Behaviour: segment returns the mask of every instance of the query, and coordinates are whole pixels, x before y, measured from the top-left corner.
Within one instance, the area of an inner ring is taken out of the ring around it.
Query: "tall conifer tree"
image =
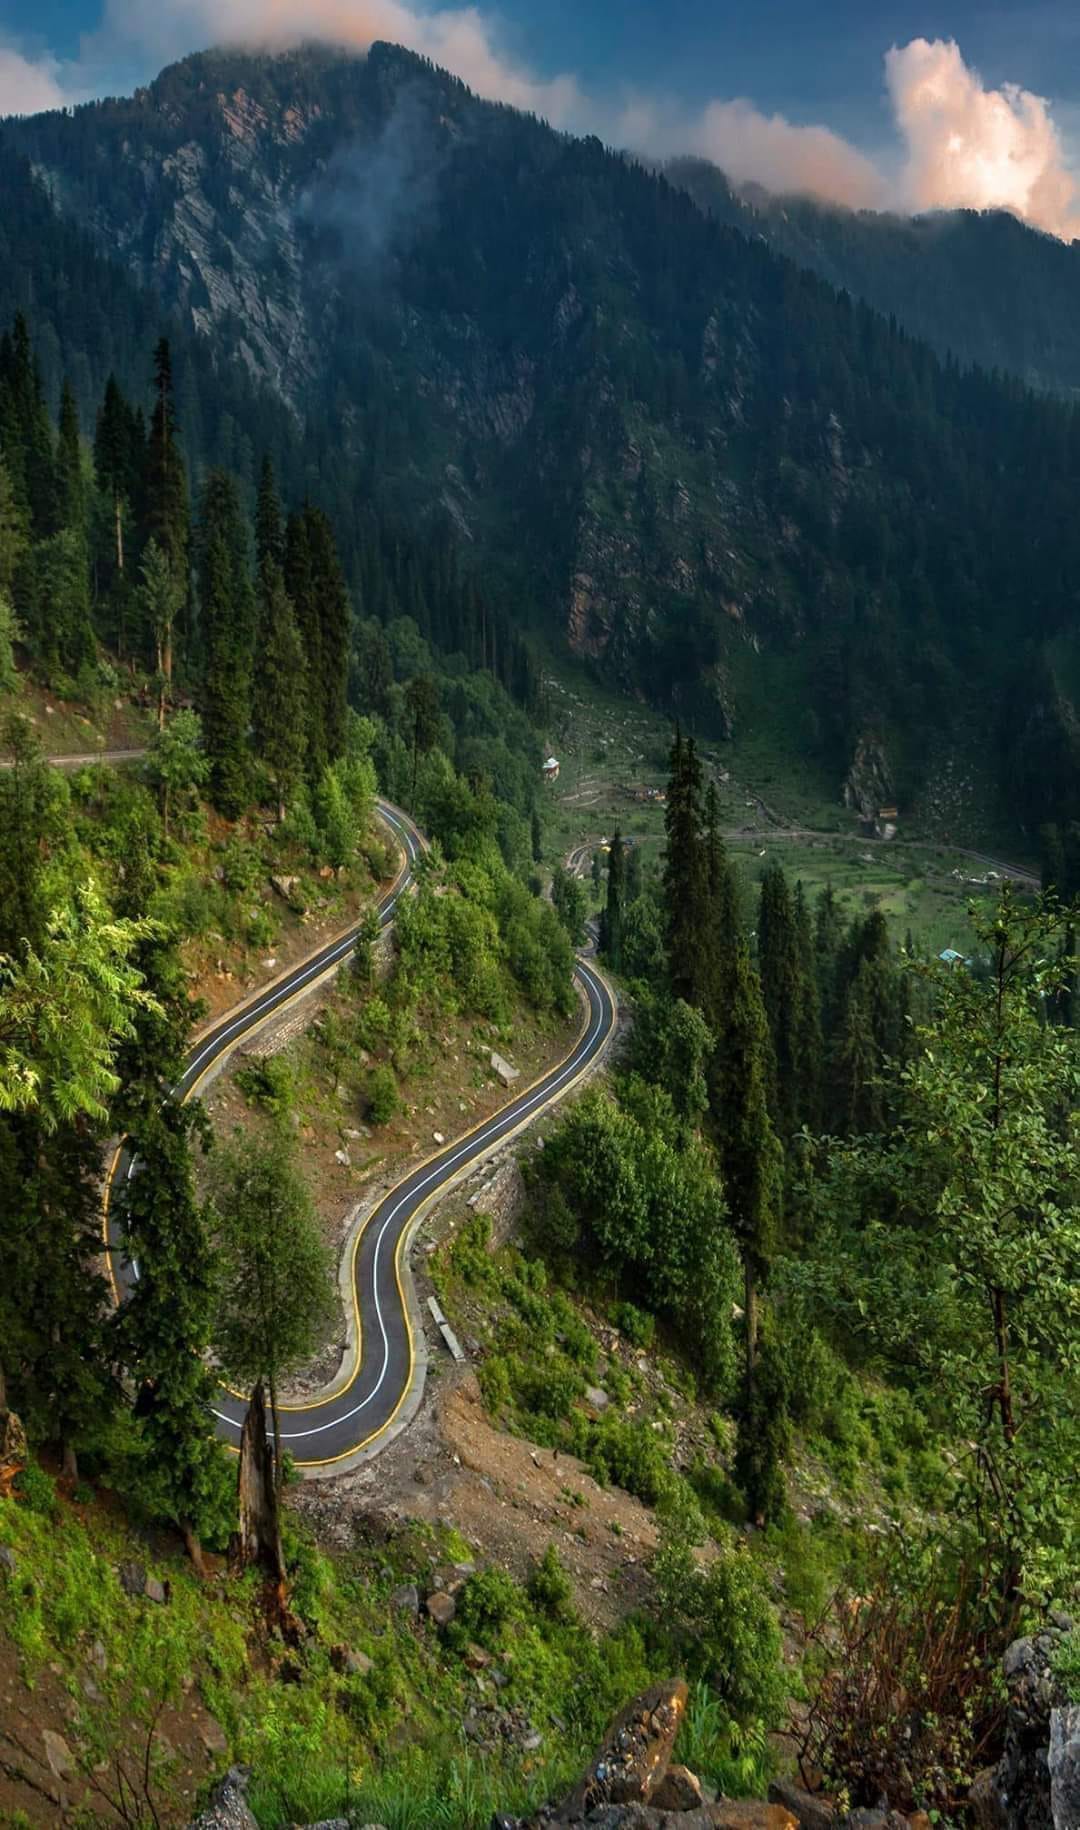
[[[310,779],[317,782],[328,759],[324,707],[320,687],[323,675],[321,625],[308,515],[306,511],[291,514],[287,522],[285,576],[286,588],[293,606],[305,658],[306,730],[307,770]]]
[[[789,1140],[801,1123],[804,1074],[802,1051],[806,1041],[806,1005],[809,992],[802,979],[803,964],[794,904],[785,872],[777,862],[769,866],[761,882],[757,930],[758,960],[763,1000],[770,1030],[775,1068],[772,1105],[776,1124],[782,1137]]]
[[[59,524],[85,538],[87,528],[87,506],[83,472],[78,409],[69,380],[65,376],[61,394],[57,451],[57,499]]]
[[[270,559],[264,559],[260,569],[260,596],[261,626],[258,663],[254,677],[253,722],[256,747],[272,779],[281,819],[303,776],[306,748],[305,668],[303,648],[280,566]]]
[[[143,543],[153,538],[168,557],[174,576],[187,580],[190,539],[190,518],[186,474],[176,421],[170,345],[163,337],[156,347],[154,359],[155,402],[149,430],[144,485]]]
[[[248,533],[233,479],[217,470],[208,477],[203,499],[200,532],[199,579],[204,656],[201,701],[204,736],[212,767],[211,790],[216,806],[233,817],[245,807],[249,793],[249,731],[251,723],[255,622],[255,603],[248,562]]]
[[[308,523],[308,540],[319,625],[318,662],[314,687],[322,701],[322,722],[326,761],[333,762],[344,754],[346,743],[348,672],[351,629],[351,609],[346,584],[329,519],[320,509],[310,508],[306,511]]]
[[[601,950],[614,971],[621,970],[625,898],[626,853],[620,830],[616,828],[611,841],[608,862],[606,903],[601,918]]]
[[[669,786],[665,817],[666,843],[664,881],[669,969],[673,995],[700,1009],[702,1002],[700,943],[705,912],[705,873],[701,833],[701,770],[693,739],[685,740],[677,727],[671,754]]]
[[[256,564],[261,575],[268,566],[285,567],[285,526],[272,461],[267,454],[262,461],[256,511],[255,535],[256,539]]]

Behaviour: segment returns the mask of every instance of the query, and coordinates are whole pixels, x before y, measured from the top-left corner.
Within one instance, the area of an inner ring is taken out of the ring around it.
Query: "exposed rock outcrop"
[[[1071,1818],[1067,1813],[1080,1802],[1080,1710],[1069,1710],[1063,1688],[1054,1671],[1055,1654],[1073,1625],[1067,1617],[1059,1614],[1040,1633],[1012,1642],[1002,1662],[1008,1695],[1005,1748],[999,1763],[978,1776],[971,1790],[971,1814],[979,1830],[1080,1830],[1080,1809]],[[1053,1784],[1051,1772],[1052,1742],[1057,1766]]]
[[[699,1780],[683,1766],[671,1764],[673,1748],[686,1707],[687,1687],[679,1680],[655,1685],[633,1701],[615,1720],[581,1781],[561,1804],[547,1807],[526,1825],[521,1820],[497,1816],[491,1830],[562,1830],[562,1826],[589,1825],[591,1830],[731,1830],[797,1830],[796,1818],[780,1804],[722,1799],[706,1803]]]

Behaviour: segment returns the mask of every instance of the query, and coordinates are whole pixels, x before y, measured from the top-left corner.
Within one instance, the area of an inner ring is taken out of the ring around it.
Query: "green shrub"
[[[451,1250],[450,1257],[454,1271],[471,1287],[487,1286],[498,1280],[499,1273],[490,1250],[490,1217],[479,1213],[470,1218],[463,1226]]]
[[[481,1644],[491,1644],[505,1625],[520,1618],[523,1612],[523,1599],[519,1588],[505,1571],[493,1566],[475,1573],[469,1577],[458,1598],[455,1622],[467,1636]]]
[[[662,1439],[642,1421],[612,1416],[609,1412],[593,1426],[585,1458],[594,1477],[602,1484],[614,1483],[649,1505],[655,1505],[670,1492],[679,1478],[672,1469]]]
[[[374,1125],[384,1125],[390,1122],[398,1112],[400,1104],[395,1076],[388,1066],[376,1066],[368,1072],[366,1088],[368,1115]]]
[[[1074,1630],[1062,1644],[1055,1654],[1053,1660],[1053,1669],[1064,1688],[1069,1701],[1074,1704],[1080,1704],[1080,1632]]]
[[[536,1363],[518,1363],[513,1375],[514,1395],[521,1408],[534,1416],[560,1420],[568,1417],[576,1401],[584,1393],[584,1380],[579,1369],[561,1354],[557,1352]]]
[[[741,1723],[759,1721],[772,1728],[779,1719],[787,1689],[782,1665],[780,1628],[765,1587],[765,1578],[743,1544],[727,1543],[705,1570],[699,1567],[685,1538],[676,1531],[666,1535],[654,1563],[661,1614],[679,1637],[688,1674],[712,1684],[732,1719]]]
[[[14,1484],[15,1495],[26,1504],[30,1510],[46,1518],[53,1518],[57,1514],[58,1506],[54,1480],[34,1461],[30,1461],[19,1473]]]
[[[246,1098],[277,1116],[286,1116],[293,1108],[295,1100],[295,1085],[292,1067],[286,1055],[251,1057],[237,1069],[234,1082]]]
[[[655,1318],[628,1301],[617,1303],[612,1312],[613,1323],[632,1345],[646,1350],[652,1347],[655,1339]]]
[[[548,1544],[540,1563],[533,1568],[527,1584],[527,1593],[531,1604],[539,1612],[555,1620],[567,1622],[574,1618],[571,1584],[562,1566],[554,1545]]]
[[[505,1356],[493,1354],[485,1358],[480,1367],[478,1377],[481,1393],[486,1407],[493,1416],[497,1416],[510,1408],[513,1398],[509,1364]]]

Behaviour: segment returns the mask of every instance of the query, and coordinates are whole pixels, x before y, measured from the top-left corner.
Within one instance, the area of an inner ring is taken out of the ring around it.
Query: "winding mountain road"
[[[331,1472],[382,1447],[410,1399],[422,1386],[423,1360],[418,1357],[408,1245],[425,1212],[448,1186],[470,1166],[529,1124],[544,1108],[574,1086],[605,1051],[616,1027],[615,998],[599,972],[580,958],[574,971],[586,1012],[580,1033],[568,1056],[488,1119],[407,1173],[378,1203],[352,1241],[350,1281],[354,1310],[351,1362],[326,1395],[299,1406],[281,1407],[282,1439],[298,1466],[310,1474]],[[198,1040],[172,1096],[189,1100],[240,1041],[256,1032],[287,1005],[333,973],[353,949],[358,933],[354,930],[326,946],[224,1019]],[[136,1171],[130,1150],[121,1143],[110,1166],[105,1201],[105,1241],[114,1291],[119,1302],[138,1282],[138,1265],[128,1255],[114,1209],[114,1191]],[[380,800],[376,810],[403,847],[403,867],[379,907],[380,926],[386,927],[413,881],[413,865],[425,846],[417,829],[402,811]],[[238,1446],[247,1402],[221,1386],[214,1412],[219,1433],[232,1448]]]

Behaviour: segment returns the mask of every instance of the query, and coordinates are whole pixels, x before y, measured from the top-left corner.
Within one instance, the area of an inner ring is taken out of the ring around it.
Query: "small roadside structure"
[[[938,956],[940,961],[945,964],[951,966],[962,963],[966,963],[963,955],[956,950],[950,947],[942,951]]]
[[[559,778],[560,770],[560,765],[557,758],[550,756],[543,764],[542,773],[545,781],[554,782]]]

